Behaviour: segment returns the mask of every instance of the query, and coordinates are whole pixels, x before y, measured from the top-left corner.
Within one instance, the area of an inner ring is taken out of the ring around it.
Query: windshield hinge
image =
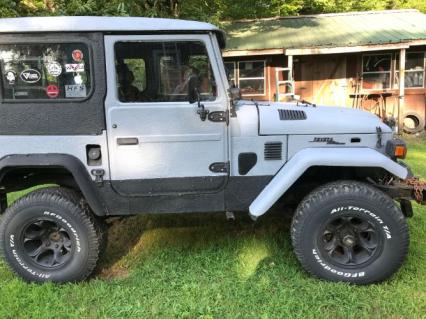
[[[228,110],[226,111],[218,111],[210,112],[208,115],[208,120],[212,122],[226,122],[227,126],[229,123],[229,112]]]

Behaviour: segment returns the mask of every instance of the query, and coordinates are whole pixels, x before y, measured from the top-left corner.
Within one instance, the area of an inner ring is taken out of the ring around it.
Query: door
[[[196,34],[192,35],[177,35],[105,36],[108,86],[106,105],[110,166],[112,185],[116,191],[125,196],[146,196],[172,194],[206,193],[220,191],[226,184],[229,174],[225,171],[219,172],[212,168],[213,163],[228,163],[228,131],[226,122],[218,122],[207,119],[203,121],[197,112],[198,104],[189,102],[189,80],[194,77],[198,78],[201,104],[210,112],[226,111],[228,106],[223,68],[218,67],[218,49],[216,40],[208,34]]]

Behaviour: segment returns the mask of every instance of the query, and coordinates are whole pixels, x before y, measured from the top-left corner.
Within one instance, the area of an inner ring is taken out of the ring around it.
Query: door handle
[[[120,145],[138,145],[139,143],[139,142],[138,138],[117,138],[117,144]]]

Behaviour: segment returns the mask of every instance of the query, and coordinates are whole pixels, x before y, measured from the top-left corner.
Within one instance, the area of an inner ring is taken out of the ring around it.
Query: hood
[[[350,108],[321,106],[314,107],[291,103],[273,103],[265,105],[259,103],[258,107],[259,113],[259,131],[260,135],[304,134],[357,134],[376,133],[379,126],[384,134],[393,132],[389,127],[382,122],[380,118],[375,115],[365,111]]]

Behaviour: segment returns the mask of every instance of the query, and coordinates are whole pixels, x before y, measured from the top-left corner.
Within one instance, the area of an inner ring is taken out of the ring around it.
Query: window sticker
[[[24,82],[32,84],[35,83],[39,82],[41,78],[41,76],[40,72],[34,69],[27,69],[23,71],[22,71],[20,75],[21,80]]]
[[[15,96],[20,97],[25,97],[29,96],[29,92],[23,91],[18,91],[20,92],[15,92]]]
[[[62,68],[61,64],[55,61],[48,63],[46,67],[47,71],[51,76],[56,77],[60,76],[62,73]]]
[[[75,84],[79,85],[83,84],[83,79],[81,75],[80,74],[76,74],[78,75],[74,76],[74,80]]]
[[[17,76],[15,72],[11,70],[5,73],[6,80],[7,80],[9,85],[14,85],[16,81],[16,76]]]
[[[74,50],[72,53],[72,57],[74,61],[79,62],[81,62],[83,60],[84,56],[82,51],[80,50]]]
[[[65,64],[65,69],[67,73],[81,73],[85,71],[85,65],[82,63],[78,64]]]
[[[65,96],[68,98],[78,98],[85,97],[87,96],[86,91],[86,86],[83,84],[79,85],[65,85]]]
[[[58,86],[54,85],[50,85],[46,87],[46,92],[49,98],[57,98],[59,95],[59,90]]]

